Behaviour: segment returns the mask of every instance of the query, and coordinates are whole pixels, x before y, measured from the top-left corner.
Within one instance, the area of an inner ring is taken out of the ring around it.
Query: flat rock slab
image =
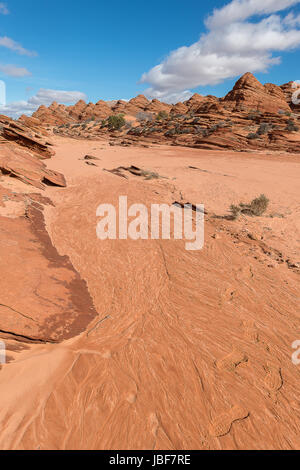
[[[19,124],[13,122],[8,125],[3,126],[2,134],[5,139],[16,142],[17,144],[25,147],[31,150],[37,154],[40,158],[45,159],[51,158],[55,153],[47,144],[47,143],[41,140],[41,138],[34,137],[28,128]]]
[[[66,182],[64,176],[61,174],[52,170],[47,169],[44,163],[26,150],[20,149],[12,144],[11,145],[7,144],[2,146],[0,149],[0,169],[3,173],[19,179],[25,183],[40,189],[44,189],[45,184],[64,187],[66,186]]]
[[[74,268],[67,256],[60,256],[52,243],[45,226],[43,212],[43,205],[39,201],[52,203],[39,195],[33,196],[24,196],[27,205],[26,216],[16,217],[0,217],[0,313],[0,338],[13,338],[23,342],[58,342],[72,337],[82,332],[97,314],[85,282]],[[6,194],[5,201],[14,200],[14,195]],[[21,203],[22,196],[18,195],[17,199]]]

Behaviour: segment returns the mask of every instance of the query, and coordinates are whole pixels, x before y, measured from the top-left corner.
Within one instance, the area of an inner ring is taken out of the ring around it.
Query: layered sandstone
[[[251,73],[246,73],[238,80],[233,89],[233,90],[226,95],[223,101],[225,107],[237,111],[251,110],[265,112],[277,113],[281,110],[286,111],[290,111],[290,108],[287,102],[284,94],[280,87],[273,84],[262,85]]]
[[[292,346],[299,314],[297,261],[299,233],[299,211],[297,174],[300,156],[267,152],[253,155],[161,146],[150,148],[113,148],[106,139],[92,141],[53,137],[57,157],[46,161],[49,170],[63,172],[70,183],[65,189],[47,186],[42,197],[40,190],[11,179],[11,190],[6,189],[8,175],[0,183],[0,250],[1,264],[0,339],[5,342],[7,363],[0,367],[1,408],[0,413],[0,448],[25,450],[110,449],[198,450],[231,449],[299,449],[300,415],[298,393],[300,370],[292,361]],[[184,240],[99,240],[96,235],[96,209],[99,203],[112,203],[117,209],[119,195],[127,196],[129,205],[142,202],[150,210],[152,203],[182,206],[185,201],[205,204],[205,243],[202,251],[186,251]],[[249,201],[263,191],[270,198],[270,206],[263,216],[229,220],[229,205]],[[98,167],[85,165],[86,155],[97,158]],[[127,178],[101,169],[122,168]],[[146,180],[145,174],[157,176]]]
[[[66,183],[64,176],[57,172],[48,169],[44,163],[34,155],[27,151],[9,144],[0,146],[0,174],[7,175],[18,179],[25,183],[44,190],[45,184],[56,186],[65,187]]]

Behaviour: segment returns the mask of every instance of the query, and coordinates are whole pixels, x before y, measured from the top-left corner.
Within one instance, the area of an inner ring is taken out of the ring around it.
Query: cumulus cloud
[[[9,76],[16,77],[22,77],[31,75],[31,74],[26,68],[15,66],[16,65],[6,64],[4,65],[0,64],[0,72],[1,72]]]
[[[169,103],[175,103],[182,102],[189,99],[193,94],[190,90],[174,91],[176,92],[163,91],[163,92],[159,89],[152,88],[145,91],[145,94],[148,98],[162,100]]]
[[[28,101],[30,104],[39,106],[42,105],[49,106],[54,100],[60,103],[69,104],[75,103],[82,99],[83,100],[87,99],[84,93],[77,91],[66,91],[58,90],[44,89],[40,89],[37,94],[29,99]]]
[[[293,13],[289,13],[284,19],[284,23],[288,25],[289,26],[293,27],[300,26],[300,14],[296,15],[293,14]]]
[[[16,118],[23,114],[30,115],[41,105],[49,106],[53,101],[65,104],[74,104],[81,99],[85,100],[87,96],[83,93],[78,91],[68,91],[58,90],[44,89],[40,89],[37,94],[33,96],[26,101],[22,101],[14,102],[10,103],[5,106],[0,106],[0,113],[11,117]]]
[[[173,52],[160,64],[154,67],[147,73],[143,74],[141,82],[152,85],[144,93],[149,97],[153,97],[174,103],[177,97],[191,95],[190,89],[202,86],[217,84],[228,78],[232,78],[247,72],[266,72],[269,67],[280,63],[280,57],[274,56],[275,52],[290,50],[300,46],[300,17],[290,13],[285,16],[277,14],[299,3],[300,0],[233,0],[221,9],[215,9],[205,22],[207,32],[201,35],[199,41],[189,46],[181,47]]]
[[[234,0],[220,9],[215,9],[213,13],[206,21],[206,25],[211,29],[216,29],[222,27],[227,24],[245,20],[255,15],[265,15],[285,10],[300,2],[297,0],[263,0],[265,1],[257,0]]]
[[[0,14],[7,15],[9,14],[9,11],[5,3],[1,2],[0,3]]]
[[[20,44],[12,39],[6,36],[2,36],[4,37],[0,37],[0,46],[7,48],[21,55],[24,55],[32,57],[37,55],[36,51],[31,51],[26,49]]]

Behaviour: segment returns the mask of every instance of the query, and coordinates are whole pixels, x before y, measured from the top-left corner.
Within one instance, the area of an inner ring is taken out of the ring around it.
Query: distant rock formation
[[[107,106],[107,115],[122,113],[126,115],[127,125],[118,130],[112,130],[106,121],[100,121],[96,118],[94,123],[83,120],[91,114],[86,111],[98,105],[84,105],[83,101],[72,107],[67,108],[69,115],[73,109],[81,109],[77,115],[77,121],[74,125],[66,124],[53,128],[56,134],[85,139],[107,136],[122,145],[136,145],[154,143],[161,143],[209,149],[227,149],[239,151],[258,150],[282,150],[290,152],[300,152],[300,106],[292,103],[292,95],[295,90],[292,82],[279,86],[269,83],[262,85],[251,73],[247,73],[238,80],[233,89],[223,98],[219,98],[212,95],[204,96],[195,93],[189,100],[172,105],[162,103],[156,99],[150,101],[141,94],[128,102],[121,100],[110,103],[110,107],[104,102],[100,103]],[[158,115],[162,111],[166,114],[157,119]]]
[[[85,122],[91,120],[102,120],[107,118],[112,114],[122,114],[135,117],[140,112],[151,113],[155,115],[162,111],[173,114],[181,114],[218,112],[222,115],[228,111],[236,113],[257,111],[263,113],[278,113],[279,111],[288,112],[295,110],[295,106],[292,102],[292,93],[296,90],[292,89],[292,82],[279,86],[269,83],[263,85],[250,73],[245,73],[236,83],[233,89],[222,99],[211,95],[205,96],[195,93],[189,100],[172,105],[154,99],[150,101],[144,95],[140,95],[128,101],[120,100],[107,102],[100,100],[95,104],[81,100],[73,106],[67,106],[54,102],[48,107],[42,106],[32,115],[32,119],[38,119],[40,123],[55,126]],[[24,121],[24,115],[19,119]]]

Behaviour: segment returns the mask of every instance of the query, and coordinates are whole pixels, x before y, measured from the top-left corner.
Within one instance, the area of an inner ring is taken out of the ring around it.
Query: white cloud
[[[28,101],[22,101],[14,102],[10,103],[5,106],[0,106],[0,113],[11,117],[16,118],[23,114],[30,115],[41,105],[49,106],[53,101],[66,104],[74,104],[81,99],[85,100],[87,96],[83,93],[78,91],[68,91],[45,89],[40,89],[37,94],[28,99]]]
[[[0,72],[1,72],[9,76],[16,77],[22,77],[31,75],[31,74],[26,68],[20,67],[14,65],[8,64],[4,65],[0,64]]]
[[[189,89],[201,86],[217,84],[228,78],[232,78],[247,72],[262,72],[267,71],[269,67],[280,63],[280,57],[273,56],[274,52],[294,49],[300,45],[299,17],[290,12],[285,18],[275,14],[300,3],[300,0],[233,0],[221,9],[215,9],[205,22],[207,33],[201,35],[199,41],[187,47],[182,47],[174,51],[160,64],[154,67],[147,73],[143,74],[141,82],[152,85],[145,92],[146,96],[173,102],[176,97],[190,93]],[[258,16],[263,16],[259,21]]]
[[[9,11],[5,3],[0,2],[0,14],[7,15],[9,14]]]
[[[7,48],[21,55],[31,56],[35,56],[38,54],[34,51],[31,51],[26,49],[20,44],[12,39],[6,36],[2,36],[4,37],[0,37],[0,46]]]
[[[284,23],[292,27],[299,26],[300,26],[300,14],[297,15],[297,16],[292,13],[291,13],[287,15],[284,20]]]
[[[87,96],[83,93],[78,91],[66,91],[58,90],[44,89],[40,89],[37,94],[29,99],[28,101],[30,104],[39,106],[42,105],[48,106],[54,101],[67,104],[67,103],[71,104],[75,103],[80,100],[85,100]]]
[[[182,102],[189,99],[193,94],[190,90],[186,90],[175,92],[162,91],[157,89],[153,89],[151,93],[149,95],[147,90],[146,93],[150,98],[154,99],[163,100],[164,102],[171,103],[175,103]]]

